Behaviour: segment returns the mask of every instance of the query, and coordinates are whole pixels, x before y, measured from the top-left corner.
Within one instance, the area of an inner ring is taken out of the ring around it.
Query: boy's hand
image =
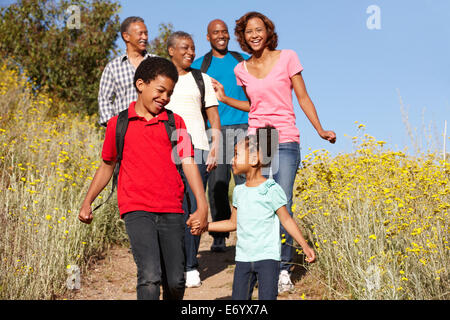
[[[187,226],[192,226],[194,223],[196,226],[195,230],[191,230],[192,235],[199,235],[204,232],[206,231],[208,223],[207,220],[207,210],[198,210],[191,214],[186,222]]]
[[[91,205],[85,205],[83,204],[80,210],[79,215],[78,217],[80,221],[84,223],[89,224],[92,222],[93,218]]]
[[[199,220],[190,220],[188,226],[191,227],[193,229],[197,229],[199,228],[201,224]]]
[[[200,226],[201,224],[199,220],[192,220],[189,225],[191,228],[191,234],[196,235],[200,232]]]

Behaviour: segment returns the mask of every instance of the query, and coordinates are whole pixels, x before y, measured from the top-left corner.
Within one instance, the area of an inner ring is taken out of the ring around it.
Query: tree
[[[171,23],[165,24],[166,23],[161,23],[158,30],[159,32],[158,36],[156,37],[151,41],[150,42],[148,46],[148,52],[152,53],[161,57],[164,57],[170,59],[170,58],[167,51],[167,45],[168,39],[173,30],[173,26]]]
[[[72,1],[62,0],[20,0],[16,3],[0,9],[0,56],[11,59],[23,69],[34,83],[34,88],[46,92],[59,103],[67,102],[67,106],[74,111],[92,113],[98,110],[97,97],[100,78],[103,70],[112,55],[116,54],[117,47],[115,43],[119,33],[120,25],[118,13],[120,5],[113,0],[76,0]]]

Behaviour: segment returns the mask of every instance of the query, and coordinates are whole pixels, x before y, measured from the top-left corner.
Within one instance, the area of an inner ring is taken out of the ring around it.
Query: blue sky
[[[311,150],[326,148],[333,154],[352,151],[351,137],[357,134],[355,120],[365,125],[365,132],[387,142],[387,147],[396,150],[402,150],[407,146],[412,153],[412,145],[403,122],[399,94],[408,113],[410,126],[417,131],[417,135],[422,141],[422,149],[432,146],[442,148],[444,120],[450,121],[450,0],[328,0],[315,1],[299,0],[261,0],[231,1],[205,0],[186,1],[176,0],[168,1],[120,0],[122,7],[120,14],[121,20],[131,15],[138,15],[145,19],[151,38],[157,36],[159,23],[172,23],[175,30],[183,30],[193,35],[198,58],[209,50],[209,44],[206,40],[206,26],[211,19],[220,18],[228,24],[232,38],[229,49],[240,50],[234,38],[234,21],[247,12],[255,10],[265,14],[274,21],[279,38],[279,49],[292,49],[296,51],[304,67],[303,76],[310,96],[315,104],[323,127],[336,131],[338,139],[334,146],[320,139],[294,99],[297,121],[301,136],[302,158]],[[370,16],[366,11],[370,5],[376,5],[380,10],[380,30],[369,30],[366,23]],[[124,43],[119,36],[117,45],[124,50]],[[447,150],[450,150],[450,141],[447,137]],[[0,0],[4,4],[12,1]],[[449,137],[450,128],[446,131]]]
[[[279,38],[279,49],[292,49],[296,51],[304,67],[303,76],[310,96],[315,103],[323,128],[335,130],[338,140],[334,146],[320,139],[294,99],[298,125],[301,136],[302,157],[313,150],[325,148],[333,154],[352,151],[351,137],[357,134],[356,121],[365,125],[365,132],[388,143],[388,147],[398,150],[407,146],[412,152],[410,139],[402,119],[399,94],[408,113],[410,126],[416,129],[425,150],[431,142],[442,149],[444,119],[450,120],[450,0],[369,0],[324,0],[320,1],[292,0],[269,1],[265,0],[227,1],[207,0],[185,1],[164,1],[122,0],[121,20],[131,15],[138,15],[145,19],[151,38],[157,35],[159,23],[172,23],[175,30],[183,30],[193,35],[198,58],[209,50],[209,44],[206,40],[206,26],[211,19],[220,18],[228,24],[232,38],[229,49],[240,50],[234,36],[235,20],[247,12],[255,10],[265,14],[274,21]],[[366,23],[370,16],[366,11],[371,4],[380,8],[380,30],[369,30]],[[117,45],[124,50],[123,42],[119,40]],[[432,139],[425,138],[426,134],[432,134]]]

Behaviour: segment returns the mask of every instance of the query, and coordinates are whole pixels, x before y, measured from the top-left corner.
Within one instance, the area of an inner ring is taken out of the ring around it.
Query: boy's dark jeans
[[[183,299],[185,288],[185,282],[184,271],[185,265],[184,242],[184,219],[183,214],[177,213],[154,213],[143,211],[136,211],[125,214],[123,218],[129,238],[134,259],[137,266],[137,300],[159,300],[161,283],[163,287],[163,300],[179,300]]]
[[[236,261],[232,292],[232,300],[251,300],[253,289],[258,280],[258,300],[276,300],[278,292],[278,284],[280,265],[280,261],[272,260],[260,260],[262,261],[248,262],[244,262]]]

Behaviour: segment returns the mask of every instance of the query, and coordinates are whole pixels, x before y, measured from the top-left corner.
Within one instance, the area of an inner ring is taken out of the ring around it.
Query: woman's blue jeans
[[[300,145],[296,142],[289,142],[287,143],[280,143],[278,147],[278,151],[273,158],[271,166],[273,178],[282,188],[285,192],[287,199],[287,203],[286,207],[290,215],[293,215],[291,207],[293,203],[293,188],[297,171],[299,167],[301,158],[300,155]],[[281,259],[280,270],[284,270],[289,271],[292,264],[293,244],[293,239],[286,231],[282,225],[280,227],[280,233],[285,235],[286,242],[281,245]],[[267,178],[268,172],[263,171],[263,173]]]

